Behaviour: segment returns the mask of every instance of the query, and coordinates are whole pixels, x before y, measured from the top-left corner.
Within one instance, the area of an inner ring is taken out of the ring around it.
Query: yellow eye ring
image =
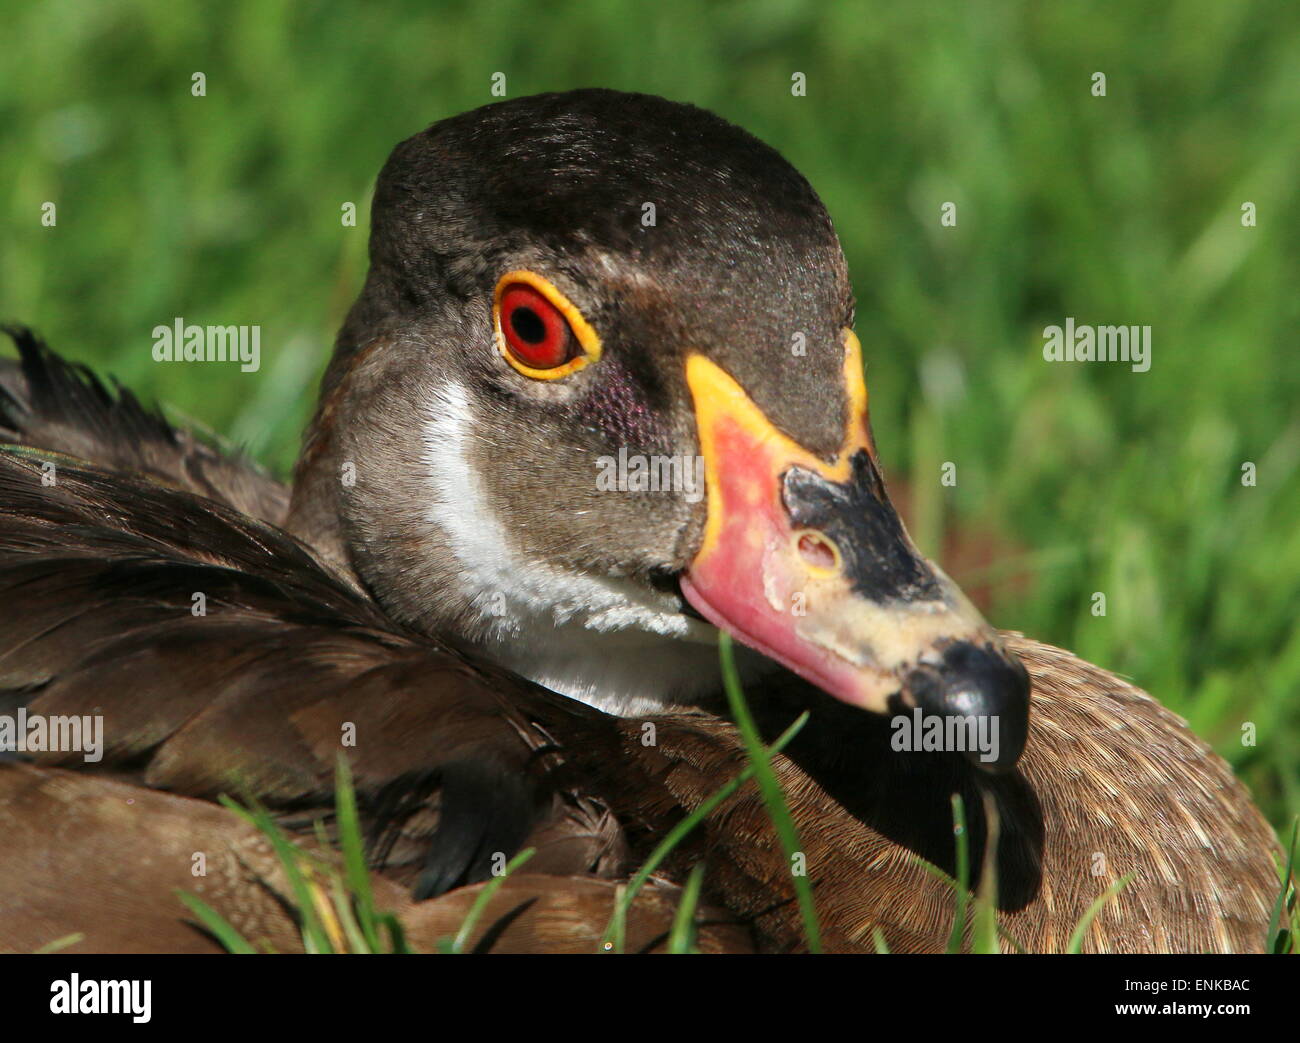
[[[567,376],[598,360],[602,350],[600,338],[571,301],[545,278],[531,271],[515,269],[499,278],[494,292],[493,315],[494,338],[499,351],[512,368],[531,379],[554,380]]]

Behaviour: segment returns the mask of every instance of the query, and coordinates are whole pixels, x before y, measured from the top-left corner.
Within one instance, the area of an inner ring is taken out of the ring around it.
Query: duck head
[[[296,475],[290,527],[351,573],[397,620],[475,648],[540,683],[617,713],[641,713],[675,703],[705,703],[720,691],[715,649],[718,627],[755,651],[741,665],[752,678],[778,663],[852,706],[880,713],[914,707],[935,714],[993,717],[1002,736],[994,768],[1014,764],[1026,737],[1029,683],[1021,664],[950,579],[918,553],[888,498],[869,428],[866,389],[846,265],[829,217],[810,185],[773,150],[715,115],[654,97],[591,90],[506,101],[441,122],[397,147],[380,176],[373,205],[369,276],[343,327]]]

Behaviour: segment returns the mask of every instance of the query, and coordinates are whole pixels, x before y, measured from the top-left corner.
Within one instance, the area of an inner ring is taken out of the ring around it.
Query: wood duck
[[[992,628],[944,573],[916,551],[889,500],[872,438],[848,272],[829,216],[809,184],[774,150],[709,112],[648,96],[585,89],[506,101],[440,122],[396,147],[377,181],[367,282],[343,325],[289,491],[245,460],[204,443],[14,329],[20,357],[0,378],[0,688],[9,716],[102,715],[103,755],[27,749],[0,763],[0,947],[28,952],[76,931],[79,951],[207,951],[215,945],[172,895],[179,888],[204,898],[248,935],[284,949],[295,942],[264,844],[215,797],[250,793],[304,839],[332,810],[335,758],[343,749],[353,771],[381,896],[422,943],[452,932],[500,857],[534,846],[535,858],[498,893],[475,942],[484,950],[593,951],[618,888],[666,832],[745,766],[745,749],[720,693],[719,631],[740,641],[739,668],[759,729],[769,743],[806,710],[809,722],[773,762],[799,832],[826,949],[942,952],[952,928],[954,893],[923,862],[954,872],[952,795],[963,795],[977,868],[996,812],[996,902],[1008,948],[1060,950],[1092,902],[1121,877],[1131,877],[1090,925],[1084,948],[1096,951],[1259,951],[1279,885],[1273,834],[1225,763],[1146,693],[1064,651]],[[786,858],[752,783],[718,807],[677,850],[632,910],[631,945],[661,947],[685,872],[702,862],[707,904],[699,945],[710,951],[796,951],[807,945]],[[978,751],[895,747],[904,721],[988,721],[999,741]]]

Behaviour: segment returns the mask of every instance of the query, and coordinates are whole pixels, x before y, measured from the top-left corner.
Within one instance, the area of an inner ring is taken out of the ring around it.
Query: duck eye
[[[570,362],[573,338],[566,322],[556,307],[531,286],[519,284],[507,287],[501,295],[500,308],[500,322],[507,349],[514,358],[528,368],[539,370],[551,370]]]
[[[549,282],[532,272],[520,271],[507,274],[499,281],[495,296],[494,318],[498,347],[511,366],[524,375],[534,379],[554,379],[564,376],[598,359],[600,354],[599,339],[574,306]]]

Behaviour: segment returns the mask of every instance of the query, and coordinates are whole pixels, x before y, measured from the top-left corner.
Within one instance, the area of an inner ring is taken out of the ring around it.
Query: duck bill
[[[705,468],[708,513],[701,547],[680,581],[684,597],[710,622],[842,701],[865,710],[886,713],[909,711],[971,719],[992,742],[968,753],[981,768],[1004,771],[1014,765],[1023,748],[1028,726],[1029,682],[1024,668],[952,580],[916,551],[888,497],[870,439],[860,349],[852,331],[845,331],[845,380],[849,393],[848,430],[839,455],[828,463],[778,431],[730,375],[700,354],[686,363]]]

